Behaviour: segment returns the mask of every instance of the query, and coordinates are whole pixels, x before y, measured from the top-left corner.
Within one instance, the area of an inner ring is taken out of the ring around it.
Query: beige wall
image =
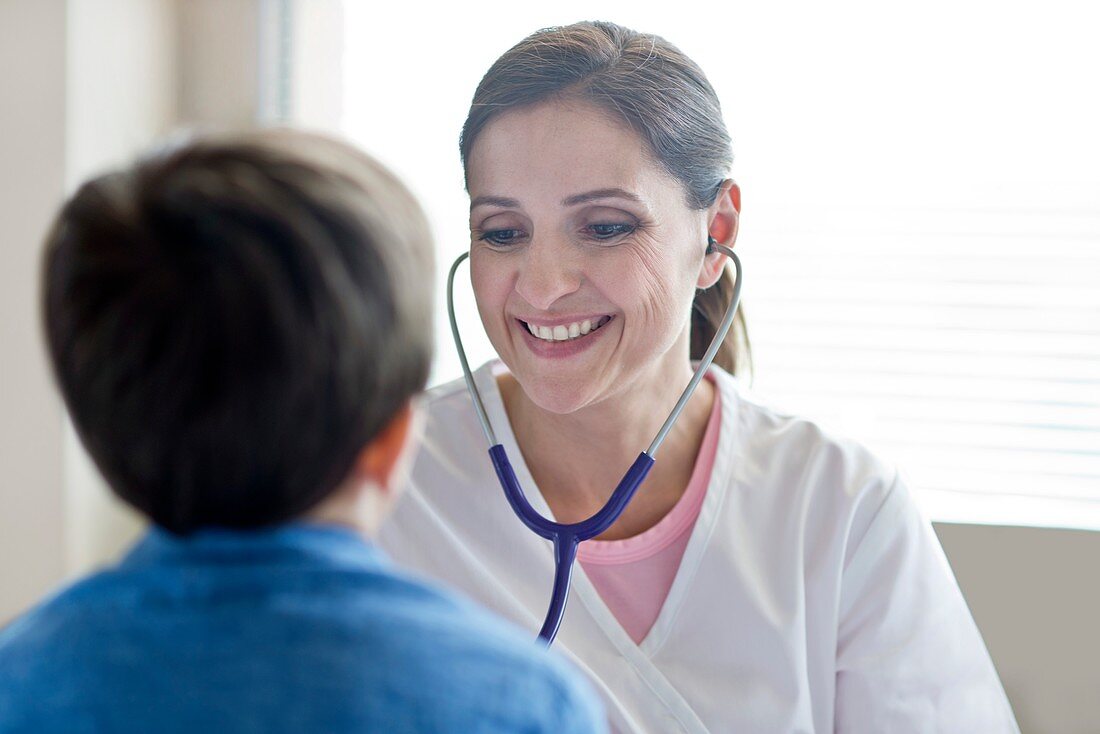
[[[935,528],[1000,675],[1024,734],[1097,734],[1100,730],[1100,532],[955,524],[935,524]]]
[[[39,242],[65,186],[65,77],[66,15],[63,3],[38,0],[5,0],[0,3],[0,228],[0,257],[0,433],[0,622],[49,589],[63,575],[65,567],[62,411],[51,384],[38,330],[37,311]]]
[[[179,11],[179,113],[181,123],[199,127],[249,127],[257,122],[259,98],[259,23],[261,0],[176,0]]]

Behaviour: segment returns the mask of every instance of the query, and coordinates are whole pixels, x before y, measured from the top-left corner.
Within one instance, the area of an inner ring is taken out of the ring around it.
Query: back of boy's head
[[[178,534],[209,526],[245,528],[274,524],[301,515],[331,493],[348,474],[358,454],[427,382],[432,352],[432,247],[426,219],[410,193],[392,174],[362,152],[331,139],[301,132],[270,131],[200,140],[143,159],[131,167],[89,181],[64,205],[47,239],[43,265],[45,333],[57,380],[80,438],[115,493],[160,525]]]

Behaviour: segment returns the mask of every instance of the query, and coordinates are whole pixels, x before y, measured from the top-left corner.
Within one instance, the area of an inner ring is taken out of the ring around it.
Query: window
[[[343,130],[408,181],[431,215],[439,248],[439,294],[451,260],[468,245],[467,206],[457,148],[458,134],[478,79],[499,54],[538,27],[596,16],[663,35],[699,62],[719,93],[734,141],[734,177],[743,188],[742,252],[745,308],[756,357],[755,388],[780,407],[818,420],[864,442],[901,466],[922,505],[933,520],[1100,527],[1100,142],[1100,113],[1093,89],[1100,58],[1085,4],[1051,3],[1032,13],[995,3],[841,4],[682,3],[650,8],[619,0],[542,6],[497,2],[438,10],[345,1]],[[455,295],[472,364],[493,356],[466,288]],[[439,354],[434,383],[460,375],[440,297],[437,324]]]

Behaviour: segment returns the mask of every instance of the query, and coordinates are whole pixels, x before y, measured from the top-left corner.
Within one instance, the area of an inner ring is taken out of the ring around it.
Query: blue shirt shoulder
[[[463,599],[427,585],[395,570],[377,549],[348,529],[297,523],[271,530],[245,532],[208,530],[183,539],[153,529],[118,566],[72,585],[0,632],[0,734],[23,732],[371,732],[605,732],[600,706],[587,686],[557,655],[542,649],[528,636]]]

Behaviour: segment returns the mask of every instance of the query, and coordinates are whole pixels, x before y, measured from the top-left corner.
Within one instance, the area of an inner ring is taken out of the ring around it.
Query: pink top
[[[678,502],[655,526],[638,535],[620,540],[606,541],[590,540],[580,544],[577,560],[609,609],[636,644],[640,644],[656,620],[671,587],[706,494],[717,450],[720,424],[720,391],[715,390],[714,404],[687,488]],[[705,377],[713,383],[713,378],[708,373]]]

